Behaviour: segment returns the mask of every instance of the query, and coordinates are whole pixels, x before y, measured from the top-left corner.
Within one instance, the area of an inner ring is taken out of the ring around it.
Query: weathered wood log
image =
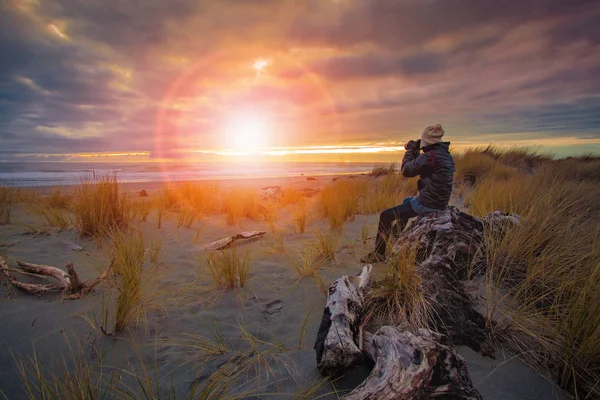
[[[426,214],[417,219],[408,230],[403,233],[394,247],[394,251],[398,251],[404,246],[417,246],[417,259],[424,260],[416,265],[415,272],[421,277],[422,293],[432,308],[432,323],[436,330],[449,336],[455,344],[465,344],[477,351],[484,349],[486,354],[491,352],[487,342],[485,318],[475,310],[473,301],[467,293],[461,280],[476,272],[473,261],[482,248],[484,224],[481,220],[460,211],[452,206],[442,211]]]
[[[473,386],[464,359],[453,350],[444,336],[426,329],[421,329],[415,334],[389,326],[383,326],[370,339],[371,344],[365,347],[370,349],[369,355],[374,359],[375,365],[368,378],[343,399],[350,400],[365,400],[369,399],[386,400],[421,400],[438,398],[464,400],[478,400],[482,397]]]
[[[394,247],[394,251],[399,252],[403,246],[416,246],[418,263],[415,268],[415,274],[419,275],[424,298],[432,308],[430,325],[439,333],[423,328],[413,333],[394,327],[383,326],[374,336],[362,330],[370,315],[369,310],[363,310],[363,291],[368,289],[368,285],[355,287],[345,275],[331,286],[315,346],[318,367],[325,375],[336,375],[361,362],[366,356],[375,362],[375,367],[367,379],[345,398],[350,400],[413,399],[443,398],[450,399],[482,399],[473,387],[464,360],[451,348],[451,344],[465,344],[487,355],[494,351],[487,343],[485,320],[476,310],[462,283],[463,279],[479,271],[473,271],[474,260],[481,255],[484,229],[495,224],[519,224],[519,217],[499,213],[495,213],[481,220],[450,207],[446,210],[421,216],[400,238]],[[368,274],[365,282],[371,279]]]
[[[57,280],[59,284],[42,284],[23,282],[19,280],[14,276],[13,271],[7,264],[3,257],[0,255],[0,271],[10,284],[26,292],[37,295],[48,292],[55,291],[62,291],[63,298],[70,299],[77,299],[90,292],[103,280],[107,278],[112,271],[114,260],[112,260],[108,268],[99,276],[85,282],[81,283],[72,263],[66,265],[67,272],[55,267],[45,265],[29,263],[22,261],[16,261],[20,268],[28,275],[41,278],[50,277]]]
[[[253,231],[249,232],[242,232],[238,234],[215,241],[202,246],[202,250],[220,250],[225,248],[232,244],[233,242],[238,240],[245,239],[257,238],[262,236],[267,233],[264,231]]]
[[[370,284],[372,265],[366,265],[359,276],[355,278],[357,285],[353,284],[348,276],[343,276],[337,280],[330,286],[328,296],[316,342],[314,347],[317,355],[317,366],[324,375],[335,375],[363,362],[363,355],[355,341],[357,330],[358,319],[363,306],[363,290]]]

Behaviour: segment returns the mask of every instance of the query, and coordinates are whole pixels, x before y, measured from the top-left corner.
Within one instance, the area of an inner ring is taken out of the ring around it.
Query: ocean
[[[32,162],[28,163],[0,162],[0,186],[19,187],[29,187],[75,185],[79,183],[83,177],[93,172],[101,174],[116,173],[119,181],[123,183],[142,182],[157,182],[249,178],[284,177],[319,175],[365,173],[371,170],[375,163],[303,163],[299,162],[283,163],[173,163],[144,162],[112,163],[108,162],[98,163],[72,162]]]

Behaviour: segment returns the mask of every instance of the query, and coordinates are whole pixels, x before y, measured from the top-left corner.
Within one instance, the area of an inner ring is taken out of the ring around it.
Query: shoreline
[[[291,181],[322,182],[327,180],[321,178],[339,178],[351,176],[369,176],[370,169],[360,172],[340,172],[291,175],[268,175],[241,177],[224,176],[222,177],[214,177],[180,180],[158,180],[136,181],[122,181],[117,174],[120,186],[128,190],[139,189],[137,190],[146,189],[145,186],[155,189],[158,187],[166,187],[190,183],[204,183],[208,184],[219,183],[231,183],[223,186],[231,186],[237,182],[244,181],[249,184],[255,184],[259,181],[288,183]],[[0,182],[0,187],[4,186],[9,188],[33,190],[38,190],[43,193],[49,192],[58,188],[68,190],[77,187],[81,183],[63,184],[13,186],[5,184],[8,182]],[[316,180],[309,180],[310,176],[316,178]],[[256,186],[265,186],[263,183]]]

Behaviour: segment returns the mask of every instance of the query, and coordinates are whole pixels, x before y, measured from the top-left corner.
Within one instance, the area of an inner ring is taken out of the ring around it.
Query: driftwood
[[[318,369],[325,375],[332,376],[342,374],[368,357],[376,364],[368,378],[345,398],[355,400],[452,398],[457,399],[481,399],[480,395],[473,387],[464,360],[450,347],[455,344],[465,344],[485,355],[493,355],[493,349],[487,343],[485,318],[475,310],[473,302],[465,290],[462,280],[477,273],[482,263],[475,262],[482,255],[483,230],[495,224],[519,224],[519,216],[494,213],[481,220],[450,207],[446,210],[421,216],[400,238],[393,249],[397,252],[404,246],[416,246],[418,262],[414,271],[421,277],[421,291],[432,310],[429,324],[435,330],[421,329],[414,333],[383,325],[374,335],[362,330],[373,312],[363,309],[364,294],[369,288],[371,266],[367,264],[356,285],[345,275],[331,285],[315,345]]]
[[[368,399],[387,400],[421,400],[437,398],[472,400],[481,399],[480,394],[474,389],[464,360],[452,349],[444,336],[426,329],[420,329],[415,334],[385,325],[367,340],[370,344],[366,348],[371,350],[365,352],[376,364],[367,379],[343,399],[350,400],[364,400]]]
[[[14,273],[21,273],[20,271],[9,268],[4,258],[0,255],[0,271],[10,284],[18,288],[29,293],[38,295],[44,293],[54,291],[62,291],[63,298],[70,299],[77,299],[91,292],[99,283],[110,275],[114,262],[110,263],[108,268],[99,276],[93,279],[83,282],[80,281],[72,263],[66,264],[66,272],[58,268],[46,265],[34,264],[21,261],[17,261],[17,263],[25,275],[41,278],[51,277],[59,282],[56,284],[43,284],[23,282],[17,279]]]
[[[480,254],[482,247],[484,224],[481,220],[460,211],[452,206],[442,211],[423,215],[402,235],[394,247],[394,251],[399,251],[402,246],[417,246],[417,259],[422,260],[415,268],[415,273],[421,277],[422,292],[425,299],[432,308],[432,324],[436,330],[449,336],[455,345],[462,344],[467,345],[476,351],[481,351],[488,355],[492,354],[493,350],[487,343],[485,318],[475,310],[473,301],[467,293],[461,280],[478,273],[481,266],[472,261]]]
[[[215,241],[202,246],[202,250],[220,250],[225,248],[232,244],[233,242],[238,240],[256,238],[261,237],[267,233],[264,231],[252,231],[250,232],[242,232],[238,234]]]
[[[358,286],[354,285],[346,275],[334,282],[329,289],[329,293],[314,348],[317,354],[317,364],[322,373],[326,375],[334,375],[363,362],[363,354],[355,342],[354,337],[357,332],[358,319],[363,306],[363,290],[370,284],[372,265],[366,265],[358,278]]]
[[[374,335],[367,332],[363,333],[357,326],[362,312],[364,292],[369,289],[372,265],[366,265],[359,277],[349,278],[345,276],[337,280],[331,285],[315,345],[317,356],[317,365],[323,375],[339,375],[368,358],[375,362],[375,366],[367,379],[343,399],[349,400],[426,399],[434,398],[471,399],[482,399],[478,392],[474,389],[464,360],[451,348],[449,339],[444,335],[425,329],[420,329],[414,334],[395,327],[383,326]]]

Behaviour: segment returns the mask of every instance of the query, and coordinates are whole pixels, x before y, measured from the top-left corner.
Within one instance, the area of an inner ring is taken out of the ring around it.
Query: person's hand
[[[404,146],[406,150],[417,150],[420,144],[420,140],[416,141],[411,140],[404,145],[406,146]]]

